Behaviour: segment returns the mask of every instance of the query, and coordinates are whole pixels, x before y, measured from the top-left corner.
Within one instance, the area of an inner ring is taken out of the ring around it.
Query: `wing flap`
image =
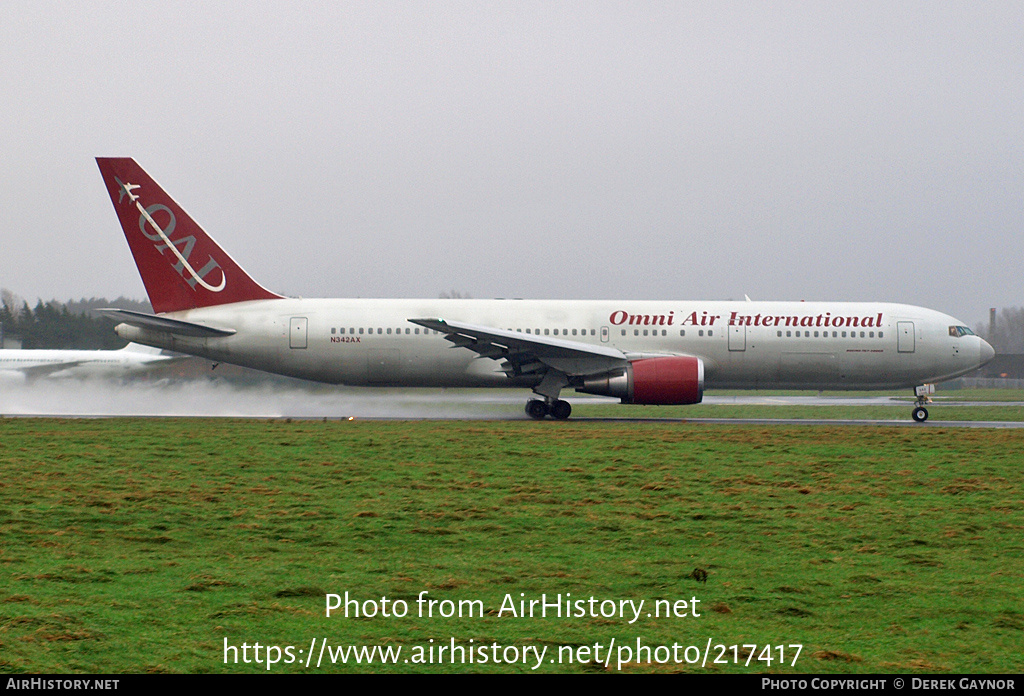
[[[28,378],[37,378],[50,376],[86,363],[82,360],[69,360],[55,363],[42,364],[29,367],[17,368]]]
[[[416,318],[408,321],[441,333],[456,347],[466,348],[485,358],[505,360],[501,368],[511,377],[523,375],[542,374],[551,369],[573,376],[578,376],[601,373],[623,366],[628,362],[625,354],[614,348],[518,332],[438,318]]]

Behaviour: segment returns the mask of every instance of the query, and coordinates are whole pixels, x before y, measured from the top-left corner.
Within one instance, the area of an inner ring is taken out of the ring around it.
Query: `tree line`
[[[152,312],[150,303],[121,297],[114,300],[103,298],[93,298],[61,302],[54,300],[43,302],[40,298],[34,307],[7,289],[0,290],[0,324],[4,337],[20,339],[23,349],[119,349],[128,343],[115,334],[113,328],[116,322],[93,312],[96,308],[111,307],[146,312]]]
[[[987,322],[979,326],[977,333],[987,340],[993,347],[997,354],[1024,354],[1024,307],[1010,307],[1001,309],[997,315],[994,327],[990,327]]]

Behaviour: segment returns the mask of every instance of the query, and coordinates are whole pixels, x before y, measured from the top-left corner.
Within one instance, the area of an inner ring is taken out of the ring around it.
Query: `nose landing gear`
[[[912,412],[912,418],[917,422],[921,423],[927,420],[929,415],[925,405],[931,403],[930,395],[934,393],[935,389],[933,384],[926,384],[921,386],[915,387],[915,394],[916,398],[915,407]]]

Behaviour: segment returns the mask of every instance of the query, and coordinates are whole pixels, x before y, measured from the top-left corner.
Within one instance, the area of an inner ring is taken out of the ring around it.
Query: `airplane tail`
[[[251,300],[282,298],[257,284],[132,158],[97,158],[97,163],[153,307],[157,314]]]

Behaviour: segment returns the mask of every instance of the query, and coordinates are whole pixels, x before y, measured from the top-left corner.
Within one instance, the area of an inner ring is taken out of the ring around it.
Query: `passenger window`
[[[883,338],[884,337],[883,332],[880,331],[878,335],[879,338]]]
[[[577,330],[575,329],[573,329],[571,333],[572,333],[573,336],[577,335]]]
[[[648,335],[648,330],[644,329],[646,330],[643,330],[643,335],[646,336]]]
[[[544,335],[549,335],[549,329],[545,329],[544,331]]]
[[[792,336],[791,331],[787,330],[786,333],[786,337],[790,337]]]
[[[713,336],[713,330],[708,330],[708,335],[709,337]]]
[[[680,335],[681,337],[685,336],[685,330],[681,329],[680,331]]]
[[[336,333],[336,328],[332,327],[331,329],[331,333],[332,335]]]
[[[863,338],[865,337],[865,332],[861,331],[860,333],[860,337]]]
[[[391,328],[388,328],[386,332],[389,336],[392,332]]]
[[[699,336],[702,337],[704,336],[704,330],[699,330]]]
[[[869,332],[869,338],[874,338],[874,332],[873,331]]]

